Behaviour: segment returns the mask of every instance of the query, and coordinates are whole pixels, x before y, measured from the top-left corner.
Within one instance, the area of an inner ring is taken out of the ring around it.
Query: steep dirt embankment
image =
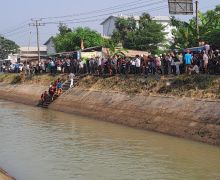
[[[55,110],[61,111],[69,113],[74,113],[84,115],[95,118],[137,128],[144,129],[171,135],[195,140],[216,145],[220,145],[220,113],[219,109],[220,105],[220,101],[200,101],[189,98],[151,97],[153,96],[136,95],[130,96],[127,94],[122,93],[98,91],[79,88],[74,88],[56,100],[49,108]],[[45,90],[47,90],[47,86],[31,85],[10,85],[0,84],[0,98],[30,105],[36,105],[39,99],[40,94]]]
[[[216,101],[203,101],[193,100],[189,98],[177,98],[155,97],[136,95],[135,97],[120,93],[97,91],[93,91],[77,88],[76,88],[59,98],[54,104],[49,107],[52,109],[72,113],[76,113],[96,118],[103,120],[138,128],[154,131],[180,137],[196,140],[216,145],[220,145],[220,110],[219,112],[220,102]]]

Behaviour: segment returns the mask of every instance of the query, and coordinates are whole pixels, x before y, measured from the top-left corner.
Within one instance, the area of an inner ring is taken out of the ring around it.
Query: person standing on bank
[[[71,80],[70,87],[71,89],[73,87],[74,79],[75,75],[72,73],[70,73],[69,76],[70,82]]]
[[[188,48],[187,51],[185,52],[187,52],[184,57],[185,65],[185,70],[187,74],[190,74],[190,70],[189,69],[192,63],[192,58],[193,60],[192,54],[191,56],[190,51]]]

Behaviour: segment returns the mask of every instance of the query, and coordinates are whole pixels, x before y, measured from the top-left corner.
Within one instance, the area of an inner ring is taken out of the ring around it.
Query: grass
[[[200,75],[186,76],[188,75],[174,76],[161,77],[155,76],[150,76],[146,78],[140,76],[136,76],[131,75],[127,76],[117,76],[106,78],[105,79],[96,77],[88,76],[82,79],[79,84],[79,87],[93,89],[109,91],[113,91],[122,92],[129,94],[157,95],[170,96],[186,97],[206,99],[208,98],[213,99],[220,99],[220,76]]]
[[[0,77],[0,82],[8,83],[13,84],[20,83],[21,82],[21,78],[19,74],[1,74]]]
[[[163,77],[157,76],[149,76],[146,78],[142,76],[130,75],[127,76],[123,75],[112,76],[114,77],[103,78],[91,76],[87,76],[81,79],[78,84],[78,87],[95,90],[110,91],[114,91],[126,93],[129,95],[137,95],[135,94],[150,95],[174,96],[181,97],[187,97],[203,99],[220,99],[220,76],[208,75],[194,75],[190,76],[186,75],[176,76],[167,76]],[[19,83],[26,84],[49,85],[53,81],[59,78],[64,81],[67,77],[67,75],[63,75],[51,76],[46,74],[32,77],[33,78],[26,79],[23,73],[18,75],[14,74],[0,74],[0,82],[15,84]]]
[[[63,75],[51,76],[47,74],[39,75],[38,75],[31,77],[27,78],[23,73],[17,74],[9,73],[7,74],[0,74],[0,82],[4,83],[13,84],[33,84],[44,85],[48,85],[52,82],[58,79],[59,78],[63,81],[65,81],[67,77],[65,76],[67,75]]]

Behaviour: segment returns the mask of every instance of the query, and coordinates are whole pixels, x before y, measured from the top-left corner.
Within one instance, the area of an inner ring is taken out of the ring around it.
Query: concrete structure
[[[55,43],[54,45],[53,37],[50,37],[44,44],[46,47],[47,51],[47,55],[52,55],[56,54]]]
[[[110,16],[100,24],[103,26],[103,36],[105,37],[109,37],[114,33],[112,32],[116,29],[115,24],[118,18],[123,18],[128,19],[126,18],[133,17],[131,16],[122,16],[124,15],[117,16],[111,15],[113,16]],[[172,41],[172,31],[173,27],[170,25],[171,21],[169,16],[156,16],[151,18],[153,19],[153,20],[165,26],[166,27],[164,31],[164,32],[169,33],[166,35],[166,39],[169,41]],[[140,17],[138,16],[132,16],[135,17],[134,18],[137,22],[137,28],[139,25],[139,21]]]
[[[30,61],[38,61],[38,48],[36,47],[20,47],[20,54],[21,62]],[[40,54],[41,58],[45,58],[47,55],[47,50],[46,46],[42,46],[41,48],[40,46]]]

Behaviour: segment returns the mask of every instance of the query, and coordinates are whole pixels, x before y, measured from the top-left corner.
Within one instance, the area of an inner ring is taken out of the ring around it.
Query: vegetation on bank
[[[0,35],[0,60],[3,59],[9,58],[8,57],[8,55],[12,53],[17,53],[18,51],[19,46],[13,41],[10,40]]]
[[[0,74],[0,83],[15,84],[30,84],[45,85],[45,86],[50,84],[52,82],[58,79],[59,78],[62,80],[60,81],[65,81],[67,77],[67,75],[63,75],[51,76],[47,74],[32,76],[34,77],[25,77],[25,75],[21,73],[19,74],[15,74],[9,73],[11,74]]]
[[[98,90],[111,91],[123,92],[127,93],[131,95],[135,94],[150,95],[175,96],[182,97],[200,98],[203,99],[203,98],[220,99],[220,76],[200,75],[189,76],[185,75],[177,76],[161,77],[151,76],[146,78],[139,76],[129,75],[127,76],[115,76],[107,78],[103,78],[88,76],[82,79],[79,83],[79,87],[90,89]]]
[[[157,76],[150,76],[146,78],[144,76],[128,75],[120,75],[104,78],[93,76],[88,75],[80,80],[77,86],[81,88],[95,90],[110,91],[114,91],[124,93],[131,95],[141,94],[142,95],[156,95],[167,96],[188,97],[202,99],[220,99],[220,76],[208,75],[194,75],[190,76],[186,75],[176,76],[167,76],[163,77]],[[64,82],[68,75],[63,75],[51,76],[46,74],[32,77],[33,78],[25,78],[22,74],[18,75],[14,74],[0,74],[0,82],[12,84],[30,84],[43,85],[47,86],[53,81],[59,78]]]
[[[198,46],[198,36],[200,42],[206,41],[207,42],[215,49],[216,49],[220,48],[220,19],[219,15],[220,11],[220,5],[217,5],[215,9],[211,10],[209,10],[205,13],[199,12],[199,17],[198,15],[199,21],[199,31],[198,33],[195,27],[196,27],[196,19],[194,18],[190,19],[189,22],[182,21],[177,19],[176,20],[174,16],[171,20],[172,24],[175,28],[172,33],[174,37],[174,41],[173,41],[171,49],[182,48],[194,47]]]

